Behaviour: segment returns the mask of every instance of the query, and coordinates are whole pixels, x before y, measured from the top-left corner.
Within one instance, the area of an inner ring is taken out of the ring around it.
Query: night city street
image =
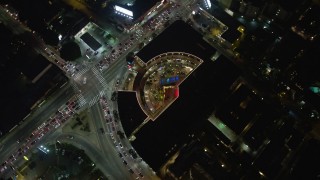
[[[120,179],[171,180],[179,179],[192,180],[239,180],[281,180],[285,179],[304,180],[320,179],[320,73],[319,69],[320,35],[320,0],[314,0],[96,0],[0,0],[0,51],[2,55],[0,60],[1,98],[0,109],[0,180],[57,180],[66,179],[89,180],[116,180]]]

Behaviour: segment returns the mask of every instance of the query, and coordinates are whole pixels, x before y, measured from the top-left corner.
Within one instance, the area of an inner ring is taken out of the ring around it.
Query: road
[[[157,179],[152,170],[142,161],[135,159],[128,155],[123,158],[119,158],[119,152],[123,154],[128,154],[128,150],[132,148],[130,142],[126,139],[120,139],[115,132],[110,131],[110,127],[106,124],[102,110],[98,102],[102,96],[110,97],[110,94],[115,90],[114,83],[115,79],[122,78],[127,71],[125,58],[127,53],[138,49],[139,43],[144,42],[151,37],[154,32],[157,34],[164,30],[163,21],[157,30],[153,31],[145,27],[140,28],[141,34],[131,47],[124,51],[116,59],[108,68],[101,72],[95,65],[100,61],[98,60],[88,65],[79,71],[80,73],[72,77],[63,66],[54,60],[65,63],[53,49],[46,45],[34,35],[35,40],[39,42],[39,46],[35,47],[36,50],[62,69],[70,79],[69,83],[54,94],[39,108],[31,115],[19,126],[3,139],[1,143],[4,147],[1,151],[0,161],[3,162],[10,156],[12,152],[16,152],[20,145],[15,141],[19,138],[23,140],[35,129],[41,124],[46,121],[62,106],[74,96],[78,97],[82,108],[90,108],[90,115],[95,125],[95,131],[100,147],[93,145],[87,138],[76,134],[71,134],[75,137],[73,140],[65,138],[67,136],[59,130],[51,132],[42,138],[41,142],[45,143],[52,142],[52,139],[60,139],[66,142],[71,143],[80,148],[85,150],[89,156],[101,169],[108,177],[116,179],[125,179],[136,178],[141,171],[147,179]],[[10,15],[0,6],[0,20],[16,34],[20,34],[26,31],[31,31]],[[126,43],[130,37],[130,34],[123,34],[119,39]],[[169,17],[176,18],[176,11],[184,8],[176,8]],[[122,130],[119,120],[115,125],[116,129]],[[98,128],[102,128],[109,133],[102,134]],[[116,140],[116,145],[110,137],[111,132]],[[188,10],[183,10],[185,11],[179,16],[188,14]],[[123,160],[127,161],[129,165],[124,165]],[[22,158],[16,161],[18,166]],[[130,167],[134,173],[129,173]],[[109,107],[112,109],[117,109],[117,107]],[[119,145],[120,142],[123,146],[122,149]]]
[[[92,64],[90,67],[87,71],[76,79],[70,79],[70,82],[56,93],[31,115],[21,125],[16,128],[2,140],[1,145],[2,146],[0,160],[2,162],[6,161],[8,157],[20,147],[23,142],[31,133],[36,128],[45,121],[70,99],[75,95],[80,94],[84,101],[90,106],[94,104],[103,94],[99,93],[105,91],[103,90],[108,89],[107,81],[111,84],[113,79],[121,76],[118,70],[122,68],[122,74],[126,64],[124,57],[122,60],[113,62],[113,63],[103,75]],[[25,32],[24,26],[12,18],[1,8],[0,9],[1,20],[17,34]],[[52,47],[48,47],[40,40],[39,46],[35,47],[36,51],[40,53],[49,60],[53,62],[54,58],[60,61],[64,61],[54,52],[53,58],[49,52],[52,51]],[[113,177],[122,177],[124,173],[117,170],[122,168],[129,178],[128,170],[124,168],[122,164],[115,167],[109,167],[112,172],[117,172]],[[117,156],[108,155],[108,145],[103,145],[105,154],[112,162]],[[96,149],[92,148],[89,151],[93,154],[97,154],[102,157],[98,158],[102,164],[113,164],[111,163],[103,163],[101,159],[104,159],[102,154],[98,152],[94,153]],[[84,85],[82,78],[85,77],[89,80]],[[46,135],[42,141],[45,141],[52,138]],[[22,139],[21,144],[16,143],[17,139]],[[101,139],[101,136],[98,136],[103,143],[106,143],[105,139]],[[15,162],[20,163],[21,158]],[[61,66],[60,69],[65,70]],[[37,42],[37,37],[34,38]],[[86,146],[91,147],[91,144]],[[112,91],[114,90],[110,89],[108,90]],[[56,62],[55,64],[59,66]],[[106,77],[106,80],[103,78]]]
[[[112,113],[115,109],[117,112],[117,105],[112,101],[105,98],[105,100],[102,100],[94,106],[91,107],[91,114],[94,121],[95,127],[98,131],[100,144],[104,152],[107,153],[106,157],[111,161],[117,164],[121,172],[126,172],[125,174],[129,176],[125,178],[133,179],[140,178],[139,173],[143,174],[146,179],[158,179],[158,178],[145,162],[138,158],[134,159],[129,153],[129,149],[133,149],[133,148],[127,138],[122,138],[118,135],[118,131],[124,132],[121,125],[121,121],[116,121],[113,115],[110,116],[112,120],[108,122],[106,121],[106,117],[110,117],[109,115],[105,116],[102,105],[103,103]],[[132,169],[134,173],[129,173],[129,169]],[[100,128],[103,128],[104,133],[100,132]],[[122,157],[119,156],[121,153]],[[124,161],[127,163],[125,165]]]
[[[45,121],[49,119],[49,117],[53,115],[60,107],[74,95],[73,91],[70,85],[66,85],[61,89],[50,97],[47,101],[46,103],[45,103],[32,114],[23,122],[19,125],[10,133],[5,137],[1,137],[3,138],[1,142],[1,144],[6,148],[4,148],[0,151],[1,155],[0,158],[0,162],[3,162],[11,155],[12,151],[17,150],[20,145],[20,143],[24,143],[23,141],[18,144],[17,141],[19,138],[23,140],[24,139],[31,134],[34,129],[35,129]]]
[[[104,120],[104,117],[101,111],[101,109],[98,103],[96,104],[90,108],[90,115],[93,121],[94,127],[95,125],[96,132],[98,139],[98,141],[100,145],[106,161],[111,162],[113,167],[109,170],[119,173],[114,177],[121,177],[125,179],[130,179],[130,175],[128,171],[123,164],[123,163],[120,158],[116,149],[115,147],[114,149],[113,143],[108,136],[107,132],[103,134],[100,130],[100,128],[106,129],[105,125],[102,120]]]
[[[101,152],[101,148],[94,145],[93,145],[87,137],[81,134],[73,133],[62,133],[61,129],[60,129],[47,136],[47,139],[51,139],[48,141],[44,140],[46,144],[54,144],[57,142],[70,144],[80,149],[84,150],[86,154],[105,175],[108,179],[113,180],[118,178],[115,178],[120,176],[118,172],[114,167],[112,163],[109,162]],[[73,139],[68,138],[69,136],[73,136]],[[22,164],[24,160],[21,161],[20,164]]]
[[[16,35],[21,34],[27,31],[30,32],[31,30],[29,28],[25,27],[22,28],[21,24],[20,22],[15,20],[14,17],[9,15],[6,11],[5,7],[4,7],[0,5],[0,21],[7,27]]]

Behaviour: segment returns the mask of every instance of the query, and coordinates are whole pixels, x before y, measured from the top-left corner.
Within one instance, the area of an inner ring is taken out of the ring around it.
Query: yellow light
[[[265,176],[264,173],[263,174],[260,170],[259,173],[261,176]]]
[[[236,29],[240,32],[243,33],[244,31],[244,27],[242,26],[240,26]]]
[[[27,161],[30,160],[25,156],[22,157]]]

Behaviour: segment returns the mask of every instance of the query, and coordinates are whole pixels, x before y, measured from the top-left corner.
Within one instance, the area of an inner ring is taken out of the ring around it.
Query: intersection
[[[116,155],[117,153],[126,154],[132,147],[127,139],[111,139],[118,136],[116,130],[123,130],[119,121],[106,124],[100,102],[104,99],[111,111],[118,109],[116,103],[110,100],[112,93],[118,89],[116,81],[124,81],[128,72],[125,56],[130,52],[139,51],[139,43],[148,43],[148,41],[153,34],[158,34],[165,29],[164,25],[164,19],[158,18],[159,24],[156,31],[151,30],[145,25],[132,33],[126,34],[120,38],[121,40],[115,48],[115,53],[108,51],[100,54],[88,63],[76,64],[75,67],[79,68],[77,72],[71,71],[66,67],[66,63],[53,48],[45,44],[34,35],[34,41],[40,42],[34,49],[63,70],[69,79],[68,83],[64,85],[35,110],[19,125],[8,135],[2,141],[2,145],[0,161],[6,163],[5,166],[18,167],[24,162],[22,154],[17,151],[22,147],[27,147],[23,155],[28,155],[37,147],[44,143],[54,143],[55,140],[60,139],[76,146],[80,146],[98,166],[108,178],[112,179],[133,177],[138,179],[140,172],[150,179],[157,178],[155,174],[144,161],[138,161],[128,156],[123,160]],[[61,129],[71,116],[86,109],[90,111],[89,115],[95,125],[96,139],[99,145],[91,144],[92,141],[83,136],[71,133],[75,138],[71,139],[65,138],[68,134],[63,133]],[[168,16],[170,24],[177,19],[176,13],[182,11],[179,16],[191,13],[187,3],[195,3],[189,1],[179,7],[165,7],[173,11]],[[1,19],[5,21],[14,28],[17,34],[24,32],[26,28],[8,15],[1,6]],[[20,173],[13,170],[18,168],[6,168],[1,172],[1,176],[8,177]],[[99,69],[98,63],[105,60],[107,58],[114,59],[109,63],[107,68]],[[56,128],[51,124],[52,118],[57,119],[62,126]],[[101,135],[99,128],[105,129],[108,133]],[[39,130],[35,133],[40,133],[39,137],[33,137],[36,128]],[[77,105],[71,107],[66,103],[71,102]],[[112,162],[113,166],[104,166]],[[115,130],[107,126],[114,126]],[[46,127],[42,127],[41,124],[46,124]],[[21,142],[17,143],[18,138]]]

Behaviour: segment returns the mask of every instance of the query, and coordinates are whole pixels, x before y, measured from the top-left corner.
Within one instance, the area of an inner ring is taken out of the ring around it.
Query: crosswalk
[[[82,107],[85,105],[86,105],[87,102],[83,95],[80,93],[79,95],[78,93],[79,106]]]
[[[82,107],[86,106],[86,108],[88,108],[92,106],[96,103],[98,102],[101,97],[105,96],[105,92],[103,90],[98,93],[100,94],[98,94],[91,99],[90,100],[86,100],[86,98],[82,95],[84,94],[80,93],[77,95],[78,103],[79,101],[79,106]]]
[[[73,76],[73,79],[78,79],[85,73],[90,69],[88,68],[84,68],[82,69]]]
[[[105,80],[101,74],[96,68],[95,66],[93,69],[92,67],[92,70],[94,74],[101,84],[102,84],[103,88],[103,89],[107,89],[108,87],[108,85]]]
[[[82,107],[86,106],[88,108],[92,106],[99,101],[99,100],[102,96],[106,96],[105,91],[106,90],[108,89],[108,85],[103,77],[96,67],[92,68],[91,69],[95,76],[101,84],[103,87],[103,88],[97,95],[92,98],[84,97],[83,93],[82,93],[79,90],[79,88],[75,82],[70,83],[75,91],[75,92],[80,92],[78,95],[77,94],[77,98],[79,102],[79,106]],[[83,73],[87,72],[87,69],[84,69],[74,76],[75,79],[80,77]]]
[[[85,106],[86,108],[90,108],[92,106],[97,103],[102,96],[105,96],[105,92],[104,91],[100,91],[99,94],[98,94],[91,99],[90,100],[86,100],[86,98],[84,97],[82,93],[79,93],[77,96],[78,101],[79,103],[79,107],[83,107]]]
[[[75,82],[71,81],[71,83],[70,83],[72,87],[75,92],[79,92],[79,88]]]
[[[89,101],[88,106],[91,107],[92,106],[99,101],[100,98],[105,95],[105,92],[104,91],[100,91],[98,95],[97,95]]]
[[[98,101],[100,97],[99,95],[96,95],[94,98],[89,101],[88,105],[89,107],[93,106],[97,101],[98,103]]]

